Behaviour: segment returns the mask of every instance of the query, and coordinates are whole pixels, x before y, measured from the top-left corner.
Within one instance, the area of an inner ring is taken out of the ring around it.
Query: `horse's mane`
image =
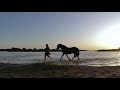
[[[65,45],[61,44],[58,45],[60,45],[67,48]]]
[[[66,48],[76,48],[79,49],[76,47],[68,47],[62,44],[57,44],[60,45]]]

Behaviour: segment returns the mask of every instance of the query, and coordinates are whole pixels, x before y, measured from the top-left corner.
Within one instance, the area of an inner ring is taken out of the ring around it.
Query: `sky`
[[[51,49],[55,49],[59,43],[66,45],[68,47],[77,47],[82,50],[93,50],[104,49],[119,48],[120,46],[120,34],[119,36],[120,30],[120,12],[0,12],[0,48],[2,49],[15,47],[18,48],[27,48],[25,49],[31,48],[31,49],[35,48],[39,49],[44,48],[47,43]]]

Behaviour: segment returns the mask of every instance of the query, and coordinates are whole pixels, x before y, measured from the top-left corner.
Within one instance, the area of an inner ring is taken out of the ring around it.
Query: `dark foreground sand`
[[[37,63],[24,65],[18,64],[8,64],[0,63],[0,78],[120,78],[120,67],[118,66],[110,66],[98,67],[88,66],[72,65],[58,65],[52,61],[50,62]],[[61,63],[64,62],[62,63],[68,62],[70,61],[61,61]],[[73,62],[76,63],[78,62]],[[57,63],[59,63],[58,61]]]

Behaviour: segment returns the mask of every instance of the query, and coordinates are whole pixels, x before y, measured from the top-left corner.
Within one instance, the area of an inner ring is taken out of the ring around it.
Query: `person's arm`
[[[46,48],[44,50],[46,53]]]

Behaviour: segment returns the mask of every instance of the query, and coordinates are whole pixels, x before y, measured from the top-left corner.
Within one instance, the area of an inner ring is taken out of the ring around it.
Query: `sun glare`
[[[116,48],[120,47],[120,24],[115,24],[117,25],[113,25],[108,28],[107,28],[98,35],[98,40],[100,44],[105,46],[107,48]]]

